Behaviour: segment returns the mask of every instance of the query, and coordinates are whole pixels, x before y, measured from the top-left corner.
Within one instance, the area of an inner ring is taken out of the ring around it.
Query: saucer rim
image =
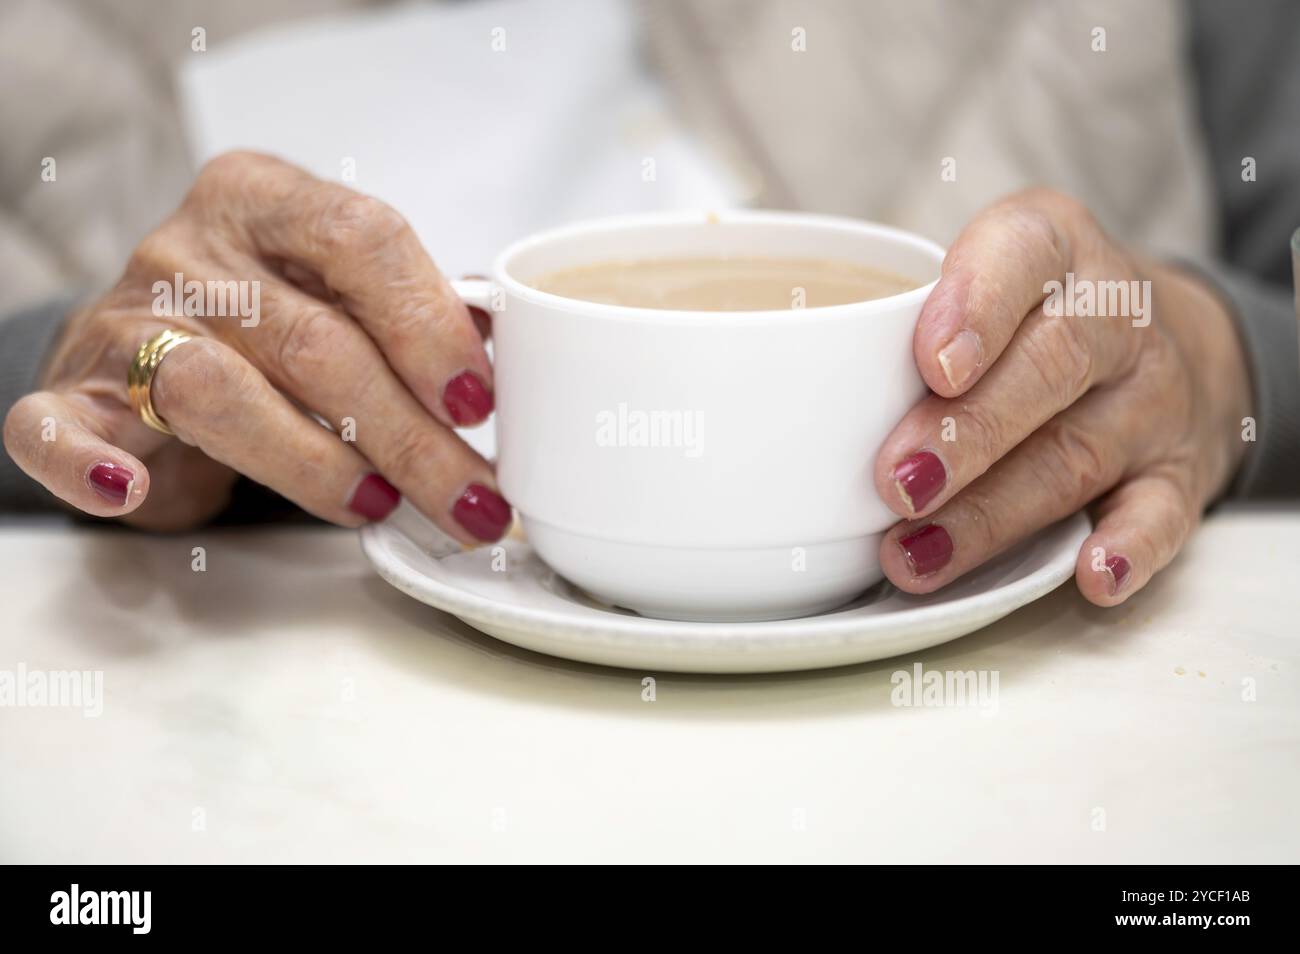
[[[591,615],[498,601],[421,572],[387,543],[394,533],[419,550],[421,546],[394,525],[370,524],[360,530],[362,550],[381,577],[407,595],[468,622],[549,630],[548,637],[579,645],[594,640],[645,647],[649,641],[665,646],[688,642],[693,649],[739,649],[741,644],[757,642],[770,651],[784,642],[803,650],[820,645],[835,645],[867,639],[908,626],[917,640],[930,631],[942,631],[958,618],[979,617],[985,625],[1051,592],[1073,575],[1079,548],[1093,528],[1086,511],[1080,511],[1037,532],[1015,548],[1049,545],[1049,552],[1041,564],[1019,579],[956,599],[942,600],[942,590],[916,598],[940,597],[939,602],[878,613],[863,613],[868,607],[849,608],[796,619],[741,622],[693,622],[599,613],[599,607],[584,607]]]

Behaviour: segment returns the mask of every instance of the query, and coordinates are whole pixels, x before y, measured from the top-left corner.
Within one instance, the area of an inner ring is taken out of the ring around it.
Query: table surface
[[[80,708],[0,707],[0,860],[53,862],[420,861],[940,861],[1219,862],[1300,861],[1300,595],[1300,511],[1224,511],[1209,519],[1177,562],[1125,606],[1108,612],[1089,606],[1070,585],[975,634],[913,656],[817,673],[736,677],[655,674],[575,664],[515,649],[398,593],[371,573],[354,534],[322,527],[208,531],[169,537],[15,524],[0,529],[0,672],[103,671],[102,715],[89,718]],[[891,703],[892,674],[918,663],[929,669],[998,672],[997,706],[898,707]],[[193,547],[205,548],[206,570],[193,569]]]

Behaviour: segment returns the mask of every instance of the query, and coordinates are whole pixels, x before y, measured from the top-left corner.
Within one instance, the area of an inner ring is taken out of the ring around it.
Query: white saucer
[[[465,551],[404,504],[387,522],[362,528],[362,549],[384,579],[412,597],[459,617],[472,627],[520,647],[573,660],[649,671],[732,673],[814,669],[864,662],[924,649],[975,631],[1048,593],[1073,575],[1079,548],[1091,529],[1088,517],[1082,512],[1049,528],[940,591],[924,596],[904,594],[885,581],[841,609],[797,620],[739,623],[696,623],[651,619],[598,603],[551,571],[522,539],[508,539],[498,546]]]

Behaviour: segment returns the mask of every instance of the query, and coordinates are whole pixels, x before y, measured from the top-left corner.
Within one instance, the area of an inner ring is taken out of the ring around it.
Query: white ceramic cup
[[[466,301],[493,311],[499,484],[520,513],[531,546],[558,573],[600,600],[658,618],[725,621],[790,618],[825,611],[849,600],[882,577],[877,552],[882,535],[898,518],[880,501],[873,484],[873,460],[887,433],[926,392],[911,355],[914,324],[937,278],[944,253],[940,246],[904,231],[847,219],[778,212],[735,212],[616,217],[549,231],[510,245],[494,262],[491,281],[455,283]],[[914,279],[920,287],[892,297],[845,305],[761,312],[687,312],[604,305],[537,291],[527,283],[553,270],[601,262],[689,256],[752,256],[836,259],[874,266]]]

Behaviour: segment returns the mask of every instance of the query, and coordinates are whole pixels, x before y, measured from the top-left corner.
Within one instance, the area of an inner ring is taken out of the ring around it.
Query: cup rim
[[[538,232],[510,244],[499,253],[492,266],[493,280],[513,295],[531,303],[597,318],[676,323],[679,319],[695,324],[701,321],[754,323],[837,319],[862,316],[914,306],[920,308],[939,280],[894,295],[845,304],[758,311],[698,311],[650,308],[593,302],[538,290],[514,277],[509,270],[514,257],[547,243],[579,235],[683,225],[714,224],[754,224],[845,229],[898,242],[933,256],[940,266],[947,251],[941,245],[917,234],[895,227],[842,216],[772,210],[730,209],[713,211],[663,212],[620,215],[591,219]]]

